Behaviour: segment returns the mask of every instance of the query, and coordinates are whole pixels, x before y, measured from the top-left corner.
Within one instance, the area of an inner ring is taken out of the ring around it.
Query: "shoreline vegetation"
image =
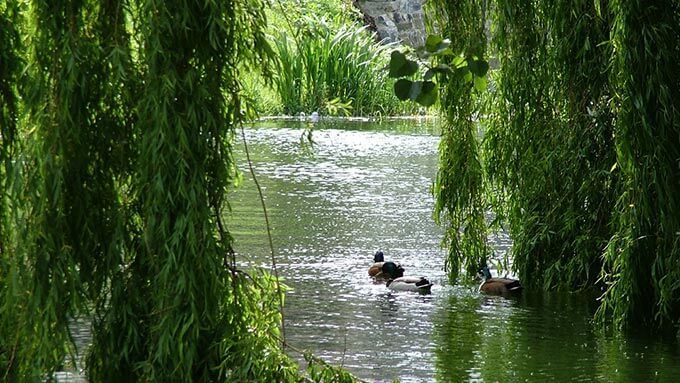
[[[245,72],[243,92],[245,102],[260,115],[297,115],[301,112],[316,111],[326,116],[379,117],[385,116],[419,114],[419,106],[414,103],[404,103],[396,97],[393,90],[395,81],[388,76],[387,68],[391,52],[402,47],[396,44],[379,41],[376,34],[363,24],[363,15],[347,1],[313,1],[296,2],[288,1],[277,2],[267,11],[268,23],[266,32],[275,56],[275,72],[269,73]]]

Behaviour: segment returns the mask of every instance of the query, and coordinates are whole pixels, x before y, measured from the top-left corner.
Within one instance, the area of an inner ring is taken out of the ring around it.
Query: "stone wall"
[[[375,29],[380,39],[390,42],[400,42],[413,47],[423,46],[426,36],[424,21],[423,6],[424,0],[395,0],[391,1],[383,0],[356,0],[355,5],[364,15],[366,24]]]

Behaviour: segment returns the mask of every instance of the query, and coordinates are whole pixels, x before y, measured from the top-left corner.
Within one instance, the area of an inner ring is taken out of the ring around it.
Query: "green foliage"
[[[19,54],[21,47],[20,33],[18,29],[21,20],[19,4],[15,1],[7,1],[0,4],[0,319],[4,316],[5,311],[13,309],[4,298],[11,282],[11,275],[9,271],[10,261],[14,254],[14,249],[12,245],[11,219],[13,207],[9,196],[15,164],[17,122],[19,105],[16,84],[20,69],[23,64],[22,58]],[[0,320],[0,380],[12,379],[15,375],[12,371],[1,367],[11,365],[16,356],[17,332],[17,323],[9,321]]]
[[[425,107],[434,106],[441,91],[443,97],[440,106],[445,117],[439,149],[439,169],[433,187],[435,198],[434,219],[438,224],[447,227],[442,243],[449,250],[445,265],[451,283],[455,283],[462,265],[469,274],[473,274],[486,263],[491,251],[487,243],[487,227],[485,219],[486,201],[485,181],[480,157],[477,116],[480,106],[478,94],[486,91],[487,84],[486,77],[489,67],[488,62],[481,58],[483,50],[483,42],[471,35],[466,39],[458,39],[453,46],[451,40],[430,34],[422,48],[417,51],[418,61],[409,60],[403,52],[392,51],[389,69],[389,77],[400,77],[393,88],[399,100],[411,100]],[[481,9],[463,3],[433,2],[431,6],[436,8],[435,12],[443,12],[470,20],[481,20]],[[451,38],[460,37],[463,31],[451,28]],[[412,80],[421,65],[425,73],[419,73],[423,80]],[[457,24],[460,20],[449,19],[443,22]]]
[[[305,72],[302,61],[299,57],[296,50],[294,41],[283,31],[275,41],[279,59],[279,65],[277,77],[274,81],[281,101],[283,105],[283,112],[290,114],[294,114],[303,109],[303,95],[305,90],[303,84],[305,77]]]
[[[465,89],[467,85],[472,84],[476,90],[482,92],[486,90],[486,76],[489,66],[486,61],[475,57],[466,58],[461,55],[455,55],[449,47],[450,41],[431,34],[426,40],[426,44],[419,54],[419,62],[408,59],[405,53],[396,50],[392,52],[389,65],[389,77],[399,78],[394,85],[394,93],[401,101],[411,100],[427,108],[435,104],[440,89],[432,79],[437,75],[440,84],[456,83]],[[414,76],[418,71],[421,64],[426,70],[422,75],[423,80],[413,80],[409,78]],[[423,61],[426,59],[431,62]]]
[[[107,4],[95,9],[79,2],[57,5],[53,3],[36,1],[23,10],[30,11],[22,32],[31,36],[27,77],[23,81],[23,106],[26,114],[21,118],[22,126],[18,134],[26,148],[17,156],[19,178],[11,194],[16,214],[12,223],[17,245],[9,266],[13,281],[2,300],[8,310],[3,310],[2,320],[20,322],[16,334],[15,358],[3,370],[16,377],[33,378],[58,369],[65,354],[74,352],[67,326],[69,319],[89,310],[88,301],[103,297],[108,272],[114,267],[118,249],[119,199],[114,185],[129,165],[125,153],[126,121],[123,100],[126,92],[115,89],[122,84],[119,72],[109,70],[108,63],[117,64],[119,59],[114,49],[116,18],[110,14],[117,7]]]
[[[283,350],[281,297],[277,279],[264,272],[239,270],[228,230],[221,222],[227,188],[234,184],[235,168],[231,147],[235,131],[245,117],[240,81],[243,70],[260,69],[268,76],[273,56],[265,34],[264,4],[260,0],[176,2],[110,0],[101,2],[73,1],[55,2],[37,0],[30,2],[7,1],[0,4],[0,92],[2,129],[0,183],[0,376],[3,381],[42,381],[64,366],[66,356],[86,355],[88,379],[92,382],[138,381],[186,382],[303,381],[297,365]],[[76,350],[67,324],[81,316],[92,318],[93,345],[86,350]]]
[[[450,82],[441,105],[448,118],[440,152],[440,169],[435,186],[437,214],[448,213],[449,268],[454,274],[460,261],[469,266],[484,259],[486,244],[483,215],[487,197],[492,203],[497,222],[506,224],[514,242],[512,251],[513,267],[528,287],[579,289],[601,285],[605,290],[597,317],[620,328],[637,324],[661,326],[680,323],[680,286],[678,242],[677,186],[680,131],[678,123],[678,49],[676,42],[680,36],[680,15],[677,2],[498,1],[485,8],[486,2],[433,3],[444,17],[443,29],[449,32],[452,49],[463,50],[465,57],[483,57],[485,39],[490,38],[492,51],[498,55],[486,106],[480,109],[465,84]],[[471,60],[466,65],[472,75],[488,72],[486,62]],[[482,117],[483,143],[480,153],[473,115]],[[427,41],[428,50],[446,49],[437,37]],[[457,240],[461,236],[472,238],[467,247]],[[474,86],[484,89],[485,83],[473,80]]]
[[[283,106],[280,101],[278,94],[273,88],[271,81],[267,81],[259,71],[244,71],[241,78],[243,86],[241,94],[244,104],[250,109],[257,112],[257,115],[268,116],[283,115]]]
[[[18,105],[15,84],[20,69],[23,64],[18,54],[20,50],[20,36],[17,28],[19,16],[19,5],[14,1],[9,1],[0,5],[0,160],[5,172],[9,169],[12,147],[15,140],[18,113],[17,109]],[[3,173],[2,181],[5,181],[7,173]],[[4,208],[0,215],[4,216]],[[4,247],[0,246],[0,250]]]
[[[437,76],[441,78],[440,85],[442,97],[440,107],[445,116],[439,150],[439,167],[433,187],[435,199],[434,216],[435,221],[446,228],[443,244],[448,250],[445,266],[451,283],[455,282],[462,268],[469,274],[474,274],[490,257],[491,249],[487,242],[488,230],[485,218],[486,204],[486,187],[479,144],[479,125],[477,119],[481,106],[481,95],[485,94],[488,63],[483,59],[486,45],[484,30],[484,3],[435,1],[429,3],[431,14],[443,16],[435,21],[448,39],[432,36],[427,38],[424,56],[435,58],[424,76],[428,79]]]
[[[407,77],[412,75],[416,73],[418,69],[418,65],[417,62],[407,59],[405,54],[397,50],[391,52],[391,57],[389,67],[389,77]]]
[[[497,80],[497,91],[485,142],[487,170],[503,207],[496,212],[507,219],[513,240],[514,266],[526,285],[575,289],[594,285],[598,277],[601,252],[611,234],[609,220],[616,191],[616,178],[609,171],[615,161],[613,147],[613,117],[609,104],[611,93],[606,71],[610,55],[609,45],[599,43],[607,40],[609,23],[605,15],[598,14],[592,2],[535,2],[530,6],[518,0],[499,6],[494,15],[496,26],[493,41],[498,52],[502,52]]]
[[[283,111],[287,114],[316,111],[325,114],[333,111],[326,107],[332,99],[351,106],[353,115],[362,115],[391,114],[404,109],[389,91],[392,82],[387,81],[382,70],[386,63],[386,55],[390,46],[376,43],[375,36],[356,23],[341,25],[316,17],[305,17],[297,21],[298,29],[293,36],[286,31],[276,34],[274,38],[279,60],[279,67],[274,78],[275,87],[283,104]]]
[[[680,80],[677,74],[680,69],[680,49],[677,44],[680,34],[680,7],[677,2],[663,1],[611,1],[613,65],[610,74],[610,82],[616,91],[613,101],[613,108],[617,116],[615,127],[617,166],[612,170],[622,178],[622,184],[612,219],[615,232],[605,251],[602,276],[607,288],[597,315],[600,320],[608,322],[612,318],[616,327],[656,324],[677,328],[680,318],[680,221],[678,196],[680,192],[678,160],[680,156]]]
[[[267,31],[281,31],[285,30],[294,35],[298,34],[300,29],[305,23],[304,19],[310,15],[322,15],[336,28],[357,23],[361,21],[363,16],[359,10],[353,4],[353,0],[277,0],[270,2],[271,6],[267,12],[268,23],[270,27]]]
[[[374,116],[412,114],[417,112],[417,107],[399,102],[392,92],[393,80],[386,78],[382,70],[387,62],[387,46],[377,42],[375,34],[362,25],[363,16],[350,0],[323,1],[319,0],[276,0],[267,13],[269,19],[268,32],[276,48],[278,67],[275,75],[263,76],[257,71],[244,72],[244,94],[259,114],[285,114],[294,115],[303,112],[308,114],[314,111],[329,115],[369,115]]]
[[[303,353],[304,358],[308,364],[307,367],[307,373],[310,378],[305,380],[306,382],[323,383],[359,383],[363,381],[350,374],[341,367],[332,366],[323,360],[308,352]],[[399,383],[399,380],[395,380],[391,383]]]
[[[307,369],[311,382],[320,383],[322,382],[327,383],[357,383],[358,381],[356,378],[341,368],[335,367],[329,364],[310,353],[305,353],[304,357],[308,364]]]
[[[610,211],[615,183],[608,170],[614,160],[610,145],[612,118],[606,104],[609,90],[603,70],[607,63],[606,45],[583,48],[583,41],[603,41],[607,28],[606,20],[594,14],[592,4],[568,2],[550,3],[503,2],[487,9],[483,3],[463,2],[458,4],[441,4],[440,8],[453,41],[451,45],[467,53],[465,71],[458,82],[449,82],[449,100],[442,104],[456,129],[442,139],[439,176],[435,185],[438,211],[449,211],[449,262],[454,265],[464,262],[469,273],[488,256],[484,214],[487,198],[492,202],[498,222],[508,222],[513,241],[514,267],[527,285],[582,287],[592,285],[597,277],[599,252],[608,238],[607,215]],[[479,91],[486,88],[487,61],[476,59],[483,54],[487,37],[485,26],[487,16],[491,21],[493,47],[499,54],[499,71],[492,75],[494,82],[485,107],[471,99],[464,81],[470,81]],[[473,116],[483,115],[483,148],[478,147],[481,135],[477,133]],[[428,42],[431,50],[442,50],[441,41],[433,38]],[[455,239],[461,233],[469,238],[465,245]]]

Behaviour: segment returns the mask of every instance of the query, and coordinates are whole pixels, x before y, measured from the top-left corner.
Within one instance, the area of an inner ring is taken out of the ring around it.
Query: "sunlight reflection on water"
[[[447,290],[442,264],[445,253],[439,246],[442,233],[431,219],[433,202],[430,190],[436,172],[438,137],[431,134],[396,134],[390,131],[320,129],[313,132],[313,155],[289,144],[299,141],[300,129],[288,128],[248,129],[248,138],[259,182],[267,187],[266,200],[278,210],[269,217],[273,225],[280,274],[292,289],[287,295],[285,312],[287,341],[299,348],[311,350],[330,362],[345,365],[362,378],[387,381],[398,378],[403,382],[431,381],[435,367],[433,358],[432,319],[440,295]],[[389,292],[383,284],[373,284],[366,273],[374,252],[381,248],[389,259],[398,260],[410,275],[425,275],[436,283],[431,295]],[[261,238],[251,237],[240,241],[237,235],[236,250],[266,257],[266,248]],[[246,190],[238,190],[232,203],[235,225],[244,217],[238,204],[256,204]],[[289,148],[288,154],[280,148]]]
[[[644,341],[658,351],[646,359],[655,360],[656,371],[632,368],[610,350],[630,347],[618,340],[594,332],[591,321],[594,305],[593,298],[528,292],[518,299],[479,296],[475,286],[448,286],[442,266],[445,253],[440,247],[442,232],[432,221],[433,200],[430,191],[437,167],[438,136],[430,131],[397,129],[381,126],[341,129],[316,127],[313,150],[302,150],[299,145],[300,128],[285,125],[247,130],[260,183],[267,186],[266,200],[275,210],[271,215],[279,272],[293,289],[287,296],[285,310],[288,342],[299,348],[311,350],[329,362],[345,366],[362,379],[386,383],[398,377],[402,382],[518,381],[661,381],[654,376],[680,377],[680,357],[677,344],[668,349],[659,347],[656,340]],[[410,275],[425,275],[436,283],[430,295],[389,292],[384,285],[373,284],[365,273],[375,251],[384,250],[387,259],[398,260]],[[235,229],[246,236],[237,236],[236,249],[266,261],[268,249],[263,236],[246,235],[255,231],[263,232],[263,218],[256,214],[257,199],[247,186],[233,195]],[[498,257],[503,257],[512,244],[505,234],[491,236]]]
[[[403,382],[559,382],[566,381],[605,382],[680,381],[680,351],[676,342],[664,343],[655,338],[628,339],[607,336],[596,331],[590,323],[595,301],[590,297],[562,294],[536,294],[528,291],[517,299],[479,296],[475,286],[449,286],[442,266],[446,252],[439,246],[443,233],[432,221],[433,200],[430,190],[437,168],[438,136],[430,129],[415,125],[410,129],[388,125],[315,127],[313,148],[300,145],[301,127],[287,123],[252,127],[245,129],[257,177],[263,188],[271,222],[279,273],[290,288],[286,298],[285,315],[287,342],[300,349],[310,350],[331,363],[342,365],[364,380],[379,382]],[[244,173],[244,185],[228,195],[232,209],[228,221],[237,252],[245,257],[241,266],[270,268],[270,258],[260,203],[249,174]],[[387,259],[399,261],[410,275],[425,275],[435,283],[430,295],[391,292],[382,284],[373,284],[366,273],[375,251],[384,250]],[[498,257],[502,257],[512,244],[505,234],[491,237]],[[82,324],[76,324],[76,339],[84,345],[89,341],[89,330]],[[246,171],[242,146],[235,146],[240,168]],[[64,376],[60,381],[81,381]]]

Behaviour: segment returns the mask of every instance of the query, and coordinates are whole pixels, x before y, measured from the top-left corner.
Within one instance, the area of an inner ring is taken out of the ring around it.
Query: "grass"
[[[401,102],[394,96],[392,79],[387,77],[387,66],[391,49],[397,49],[395,45],[378,43],[376,36],[359,22],[360,16],[348,1],[288,1],[275,2],[269,12],[269,32],[273,48],[278,57],[278,68],[270,82],[253,72],[243,80],[245,92],[260,115],[296,115],[302,112],[308,114],[314,111],[327,115],[381,116],[415,114],[418,108],[415,104]]]

